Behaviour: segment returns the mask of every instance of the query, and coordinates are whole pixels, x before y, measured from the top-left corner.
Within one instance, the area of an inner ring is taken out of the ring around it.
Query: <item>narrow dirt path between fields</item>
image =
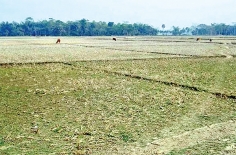
[[[236,136],[236,121],[231,121],[220,123],[214,124],[210,126],[207,126],[183,133],[179,135],[163,139],[155,140],[142,151],[139,153],[135,153],[138,154],[165,154],[169,152],[174,149],[181,149],[198,144],[202,143],[206,141],[224,138],[224,137],[232,135],[232,136]]]
[[[126,150],[122,149],[118,149],[118,153],[115,154],[130,155],[164,155],[175,149],[179,150],[209,141],[219,140],[224,141],[228,139],[224,139],[225,137],[232,136],[236,136],[236,121],[230,120],[231,121],[209,125],[211,126],[206,126],[192,130],[193,131],[188,131],[181,134],[166,138],[162,139],[158,139],[154,141],[149,144],[144,148],[139,148],[139,147],[131,149],[132,148],[126,148]],[[224,149],[232,153],[236,153],[236,144],[234,143],[230,145],[230,149],[229,150],[228,146]],[[129,150],[131,151],[126,151]]]

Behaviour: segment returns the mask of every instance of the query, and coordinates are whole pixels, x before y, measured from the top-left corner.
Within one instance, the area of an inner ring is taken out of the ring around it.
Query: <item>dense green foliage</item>
[[[177,26],[173,26],[171,30],[165,30],[165,24],[162,24],[162,30],[159,30],[150,26],[146,24],[138,23],[131,24],[127,23],[119,23],[115,24],[114,22],[108,22],[108,23],[100,21],[99,22],[93,21],[91,22],[85,19],[74,21],[69,21],[65,22],[49,18],[49,20],[37,21],[36,23],[31,17],[27,17],[25,21],[20,23],[14,22],[0,22],[0,36],[110,36],[115,35],[120,36],[124,35],[128,36],[147,35],[172,35],[176,36],[181,35],[236,35],[236,25],[217,24],[213,24],[209,25],[201,24],[197,26],[187,27],[182,29]]]
[[[134,24],[122,23],[114,24],[114,22],[94,22],[96,21],[91,22],[85,19],[83,19],[76,21],[70,21],[66,22],[66,23],[59,20],[56,20],[52,19],[35,22],[31,17],[27,17],[25,21],[20,23],[14,22],[10,23],[8,22],[4,22],[0,23],[0,36],[100,36],[123,35],[155,35],[157,34],[157,30],[148,25],[144,24]]]
[[[171,34],[175,36],[182,35],[236,35],[236,25],[227,25],[223,23],[218,24],[214,23],[215,24],[208,25],[204,24],[200,24],[196,26],[181,28],[177,26],[173,26],[172,29],[173,30],[167,30],[159,31],[160,33],[165,34]]]
[[[223,23],[219,24],[214,24],[208,25],[202,24],[198,25],[192,33],[195,35],[236,35],[236,25],[230,26],[232,25],[227,25]]]

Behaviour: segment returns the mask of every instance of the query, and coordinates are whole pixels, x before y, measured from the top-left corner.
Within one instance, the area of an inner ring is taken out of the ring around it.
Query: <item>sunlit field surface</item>
[[[209,41],[209,37],[205,37],[198,41],[192,37],[117,37],[117,41],[113,41],[111,37],[61,37],[61,44],[56,44],[57,37],[12,37],[0,38],[0,154],[6,155],[17,154],[74,154],[79,155],[96,154],[144,154],[167,154],[171,155],[186,154],[236,154],[236,46],[234,37],[212,37],[213,41]]]
[[[214,40],[211,44],[207,39],[202,39],[199,43],[193,38],[189,38],[185,37],[181,38],[172,37],[174,38],[156,37],[118,37],[116,42],[109,37],[63,37],[61,44],[55,44],[57,38],[51,37],[21,37],[13,38],[0,38],[0,63],[15,63],[38,62],[60,62],[69,61],[92,60],[134,59],[153,58],[185,56],[216,56],[235,55],[235,45],[231,43],[232,38],[224,38],[224,40],[219,40],[223,38],[212,39]]]

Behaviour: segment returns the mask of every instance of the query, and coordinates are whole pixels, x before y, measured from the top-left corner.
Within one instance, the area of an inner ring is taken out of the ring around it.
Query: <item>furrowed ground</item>
[[[206,39],[196,43],[195,38],[179,37],[119,37],[116,42],[107,37],[82,37],[74,38],[64,37],[61,44],[54,44],[55,38],[48,37],[36,38],[0,38],[0,45],[0,145],[0,154],[234,154],[236,149],[236,62],[234,57],[236,53],[236,46],[231,43],[232,38],[214,38],[211,44]],[[33,129],[37,125],[38,133]]]

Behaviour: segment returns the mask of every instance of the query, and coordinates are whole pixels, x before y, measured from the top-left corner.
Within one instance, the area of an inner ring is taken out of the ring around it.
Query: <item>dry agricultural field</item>
[[[61,44],[56,44],[57,37],[0,37],[0,154],[6,155],[17,154],[74,154],[79,155],[94,154],[130,154],[141,155],[164,154],[174,155],[183,154],[236,154],[236,41],[236,37],[212,37],[212,43],[206,35],[198,42],[194,36],[177,37],[165,36],[151,37],[153,36],[131,37],[116,37],[117,41],[112,40],[112,37],[61,37]]]

